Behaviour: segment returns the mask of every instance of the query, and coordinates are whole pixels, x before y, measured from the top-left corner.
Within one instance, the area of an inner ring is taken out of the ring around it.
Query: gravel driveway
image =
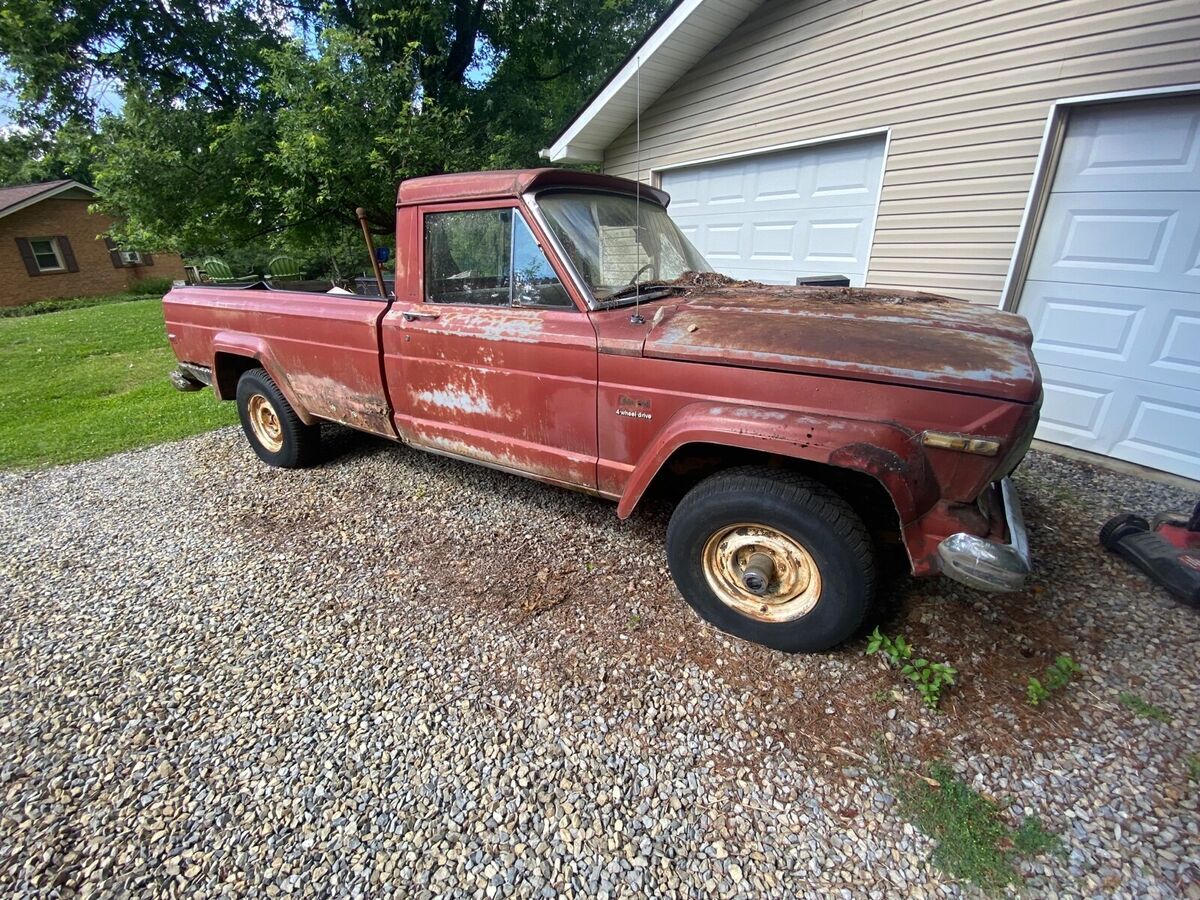
[[[896,583],[882,624],[962,673],[936,715],[855,642],[826,655],[793,658],[726,638],[699,622],[671,587],[662,548],[667,510],[653,507],[623,525],[608,503],[344,433],[334,435],[337,454],[318,471],[282,472],[258,464],[234,428],[195,439],[78,465],[0,478],[0,892],[22,895],[371,896],[953,896],[964,892],[930,863],[931,842],[901,817],[877,766],[881,753],[914,766],[944,756],[978,789],[1062,834],[1065,850],[1022,865],[1032,895],[1200,897],[1197,763],[1200,620],[1094,545],[1098,524],[1120,509],[1150,511],[1187,502],[1183,491],[1034,452],[1018,475],[1040,572],[1030,592],[1009,596],[978,595],[945,581]],[[1083,677],[1034,710],[1024,700],[1026,680],[1064,651],[1084,667]],[[1139,717],[1118,699],[1126,691],[1170,714],[1170,724]]]

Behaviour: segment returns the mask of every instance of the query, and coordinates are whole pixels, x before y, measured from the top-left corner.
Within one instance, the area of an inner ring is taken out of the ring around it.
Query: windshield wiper
[[[598,300],[602,303],[607,303],[614,300],[630,297],[640,292],[644,296],[652,292],[656,294],[673,290],[673,286],[662,282],[650,280],[631,284],[611,292]]]

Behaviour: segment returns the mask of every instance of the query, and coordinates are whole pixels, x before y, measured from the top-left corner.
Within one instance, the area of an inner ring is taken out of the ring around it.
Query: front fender
[[[255,360],[266,370],[300,419],[306,424],[312,425],[316,420],[300,401],[288,380],[285,369],[280,365],[268,342],[263,337],[230,332],[218,332],[213,339],[213,357],[212,364],[214,392],[220,400],[232,400],[233,396],[226,396],[221,387],[223,380],[218,361],[221,354],[251,358]]]
[[[894,502],[902,525],[916,519],[937,501],[939,494],[936,480],[916,434],[896,423],[860,420],[755,407],[694,404],[679,411],[658,434],[632,471],[618,504],[618,516],[623,519],[629,516],[663,465],[679,449],[689,444],[705,443],[758,451],[856,471],[869,475],[881,483]]]

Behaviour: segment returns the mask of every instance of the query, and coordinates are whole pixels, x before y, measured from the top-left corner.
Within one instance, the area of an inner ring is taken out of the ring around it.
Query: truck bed
[[[254,356],[266,363],[287,398],[305,422],[322,419],[395,438],[381,365],[380,324],[389,307],[385,299],[354,294],[334,294],[245,286],[191,286],[174,288],[162,301],[169,339],[180,360],[217,371],[217,359],[222,353],[240,357]],[[219,397],[231,399],[237,384],[222,384],[219,378],[212,384]]]

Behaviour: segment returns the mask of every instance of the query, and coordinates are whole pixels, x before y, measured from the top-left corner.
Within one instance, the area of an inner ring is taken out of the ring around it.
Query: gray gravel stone
[[[931,842],[902,819],[878,769],[880,744],[904,761],[945,753],[974,785],[1062,833],[1067,853],[1022,863],[1032,895],[1197,896],[1197,788],[1187,780],[1186,756],[1197,751],[1197,621],[1094,546],[1095,527],[1122,507],[1148,512],[1186,499],[1171,488],[1034,453],[1019,476],[1040,574],[1034,591],[1002,599],[972,593],[945,582],[897,583],[888,625],[953,661],[963,674],[942,715],[930,714],[854,642],[831,654],[791,658],[731,640],[698,622],[671,587],[661,545],[667,510],[653,506],[623,525],[607,503],[334,431],[334,456],[318,470],[274,471],[255,462],[234,428],[183,442],[53,470],[0,474],[0,890],[26,896],[773,896],[955,896],[963,891],[930,864]],[[1086,674],[1034,714],[1016,677],[1058,652],[1071,652]],[[1116,699],[1128,689],[1171,711],[1171,726],[1138,721]]]

